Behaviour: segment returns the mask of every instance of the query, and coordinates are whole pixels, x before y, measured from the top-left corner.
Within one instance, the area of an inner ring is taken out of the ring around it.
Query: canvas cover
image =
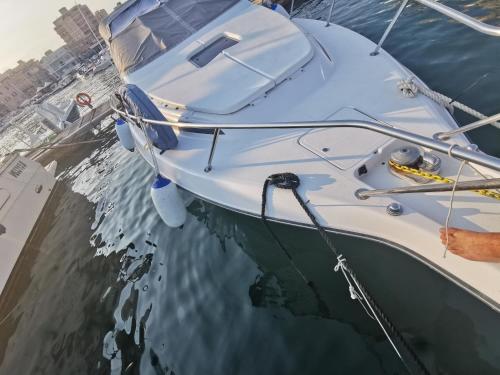
[[[122,101],[119,105],[123,105],[127,111],[135,116],[141,117],[153,120],[166,121],[165,117],[162,114],[149,98],[147,94],[137,86],[132,84],[127,84],[118,90],[118,92],[121,97]],[[153,145],[163,151],[175,148],[178,143],[177,137],[170,126],[162,125],[157,125],[145,124],[145,130]],[[116,102],[112,103],[116,106]]]
[[[195,33],[239,1],[240,0],[130,0],[108,16],[100,26],[100,34],[108,44],[115,65],[121,74],[128,73],[138,69],[177,45]]]

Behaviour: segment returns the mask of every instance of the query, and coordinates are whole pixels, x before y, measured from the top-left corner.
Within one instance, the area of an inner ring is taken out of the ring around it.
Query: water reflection
[[[168,229],[168,246],[159,238],[157,248],[153,250],[130,247],[124,257],[120,274],[127,284],[122,291],[115,314],[116,326],[106,335],[104,346],[114,372],[126,371],[148,373],[160,368],[178,373],[272,373],[329,372],[336,368],[369,370],[373,373],[383,373],[400,368],[384,341],[370,324],[358,328],[374,336],[360,336],[351,324],[333,320],[325,309],[282,254],[277,253],[268,238],[262,236],[262,228],[258,222],[239,218],[195,200],[190,207],[191,216],[182,231]],[[342,296],[332,304],[345,305],[345,290],[338,289]],[[352,356],[353,360],[336,363],[347,356]],[[360,323],[367,321],[358,315]]]
[[[333,271],[334,258],[313,232],[279,226],[275,228],[291,253],[300,270],[316,285],[317,293],[313,292],[268,235],[258,220],[231,213],[195,199],[189,207],[190,218],[183,230],[162,229],[168,232],[168,247],[159,235],[157,248],[139,250],[131,246],[122,260],[121,278],[128,283],[122,291],[115,314],[116,324],[106,337],[104,346],[116,374],[125,369],[148,373],[159,367],[180,373],[325,373],[341,369],[343,373],[405,373],[377,327],[349,297],[343,279]],[[364,241],[338,237],[337,241],[365,282],[431,369],[447,373],[470,373],[473,368],[485,374],[498,372],[495,349],[500,342],[492,327],[499,327],[496,314],[425,267],[392,249]],[[468,357],[452,355],[465,350]],[[457,330],[461,335],[460,343],[456,341]]]

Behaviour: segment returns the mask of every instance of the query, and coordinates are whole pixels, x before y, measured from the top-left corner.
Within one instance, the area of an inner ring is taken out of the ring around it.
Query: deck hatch
[[[387,136],[361,129],[347,128],[327,128],[323,129],[316,129],[309,131],[299,139],[299,144],[310,151],[334,166],[342,170],[348,170],[358,165],[363,161],[368,159],[373,156],[373,152],[390,140]],[[349,119],[365,121],[377,121],[373,118],[368,116],[353,108],[343,108],[324,120],[344,120]],[[364,172],[365,168],[361,165],[360,172]]]
[[[190,60],[194,65],[200,68],[205,66],[213,60],[217,56],[225,50],[237,44],[239,42],[226,36],[222,36],[191,57]]]

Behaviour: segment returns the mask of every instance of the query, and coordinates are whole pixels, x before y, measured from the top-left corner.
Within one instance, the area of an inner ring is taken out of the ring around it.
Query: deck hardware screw
[[[389,215],[394,216],[400,216],[403,212],[403,208],[400,204],[396,202],[393,202],[388,205],[386,210]]]

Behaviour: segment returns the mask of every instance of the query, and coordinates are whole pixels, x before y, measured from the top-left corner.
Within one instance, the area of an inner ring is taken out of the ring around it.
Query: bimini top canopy
[[[100,33],[109,46],[112,58],[120,74],[128,73],[137,70],[180,43],[199,30],[240,0],[130,0],[108,16],[100,26]]]

